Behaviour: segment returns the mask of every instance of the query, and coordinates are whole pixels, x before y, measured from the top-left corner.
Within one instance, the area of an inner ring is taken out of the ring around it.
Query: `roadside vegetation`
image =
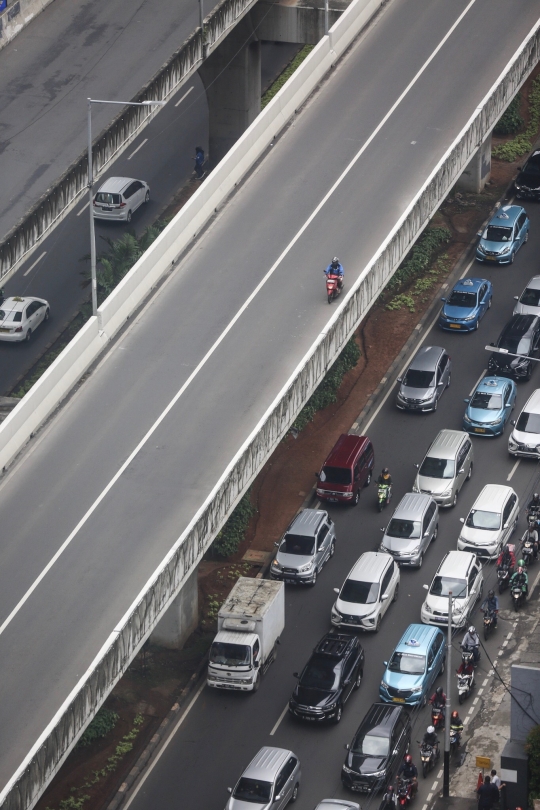
[[[513,162],[530,151],[537,136],[540,123],[540,75],[532,83],[528,99],[529,122],[525,130],[514,138],[493,148],[492,156],[508,162]],[[513,128],[517,123],[516,110],[515,106],[510,113],[513,102],[499,121],[495,130],[495,134],[510,134],[519,130]],[[507,133],[498,132],[498,128],[501,126],[507,129]],[[518,109],[517,116],[521,118]],[[520,125],[523,126],[523,118]]]
[[[305,45],[294,58],[283,72],[263,95],[261,99],[261,109],[263,109],[272,99],[313,49],[315,45]]]

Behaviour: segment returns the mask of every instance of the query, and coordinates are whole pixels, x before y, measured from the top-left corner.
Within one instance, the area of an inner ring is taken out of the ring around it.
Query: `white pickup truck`
[[[218,632],[210,649],[207,683],[213,688],[251,692],[258,689],[262,675],[276,656],[277,646],[284,627],[285,604],[283,583],[269,580],[240,577],[218,613]]]

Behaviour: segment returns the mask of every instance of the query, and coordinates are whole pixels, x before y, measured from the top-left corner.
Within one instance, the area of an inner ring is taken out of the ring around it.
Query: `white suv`
[[[383,616],[392,601],[396,601],[398,595],[400,576],[399,567],[388,553],[365,552],[358,560],[350,572],[341,589],[335,588],[338,597],[331,611],[331,621],[333,625],[342,628],[350,628],[378,632],[380,628]]]
[[[460,629],[467,625],[471,614],[477,601],[481,598],[483,589],[483,579],[482,566],[477,556],[471,553],[457,550],[448,552],[443,559],[436,573],[430,586],[423,585],[429,591],[421,609],[421,619],[423,623],[439,626],[446,626],[448,622],[448,599],[450,590],[453,598],[452,617],[452,627]]]
[[[540,389],[536,389],[532,394],[525,405],[517,421],[513,421],[514,428],[509,437],[508,446],[509,453],[516,457],[540,458]]]
[[[460,519],[464,524],[457,544],[458,550],[470,552],[484,558],[497,558],[501,548],[509,539],[517,524],[519,509],[519,500],[517,495],[511,487],[491,484],[484,487],[470,511],[466,519]]]

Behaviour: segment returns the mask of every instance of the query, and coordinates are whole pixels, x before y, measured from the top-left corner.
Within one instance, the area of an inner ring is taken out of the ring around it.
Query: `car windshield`
[[[227,666],[250,665],[250,648],[248,645],[219,642],[214,641],[211,647],[209,659],[211,663]]]
[[[322,470],[319,479],[321,482],[325,482],[331,484],[349,485],[352,481],[350,469],[345,468],[325,466]]]
[[[22,322],[22,311],[18,310],[14,310],[8,311],[0,310],[0,321]]]
[[[531,157],[524,167],[523,172],[529,175],[536,176],[540,176],[540,156],[535,156]]]
[[[494,394],[487,392],[483,392],[477,391],[474,395],[470,403],[470,407],[477,409],[500,410],[502,407],[502,396],[499,394]]]
[[[530,338],[510,333],[502,337],[498,344],[499,348],[504,348],[509,352],[515,354],[528,355],[530,350],[531,342]]]
[[[526,288],[522,294],[519,300],[523,305],[536,307],[539,306],[540,298],[540,288],[537,289],[533,288]]]
[[[447,302],[447,303],[452,306],[462,307],[470,309],[476,307],[477,301],[476,293],[453,290]]]
[[[386,531],[386,534],[391,537],[409,539],[420,538],[420,522],[393,518],[390,522]]]
[[[408,653],[394,652],[388,666],[389,670],[393,672],[398,672],[406,674],[422,674],[425,670],[425,656]]]
[[[540,434],[540,414],[536,414],[523,411],[519,417],[516,426],[516,430],[529,433]]]
[[[339,685],[340,663],[330,658],[320,658],[314,657],[307,665],[301,675],[300,684],[302,687],[328,691],[336,689]]]
[[[434,378],[434,371],[424,371],[413,369],[409,369],[403,381],[404,386],[415,388],[427,388],[433,385]]]
[[[467,527],[485,530],[498,530],[500,526],[501,517],[500,513],[490,512],[472,509],[468,516],[465,524]]]
[[[389,738],[385,737],[375,736],[369,734],[360,739],[355,740],[351,749],[353,753],[366,756],[385,757],[389,754]]]
[[[267,804],[270,800],[272,788],[272,783],[248,778],[242,777],[237,784],[233,793],[233,797],[241,801],[262,804]]]
[[[103,192],[98,192],[96,195],[96,202],[103,204],[110,205],[119,205],[121,201],[119,194],[115,194]]]
[[[315,539],[312,537],[290,534],[286,534],[279,551],[289,554],[303,556],[311,556],[314,552]]]
[[[433,581],[430,591],[431,595],[448,597],[450,590],[455,598],[462,598],[466,596],[467,586],[466,580],[458,579],[451,577],[436,575]]]
[[[424,460],[420,468],[419,473],[422,476],[443,479],[452,479],[454,476],[455,464],[453,460],[449,459],[439,459],[427,456]]]
[[[508,227],[489,225],[487,229],[487,233],[486,237],[487,241],[498,242],[506,242],[511,241],[513,228]]]
[[[365,582],[356,580],[348,579],[344,584],[341,590],[339,597],[343,601],[360,604],[371,604],[377,601],[379,589],[379,583]]]

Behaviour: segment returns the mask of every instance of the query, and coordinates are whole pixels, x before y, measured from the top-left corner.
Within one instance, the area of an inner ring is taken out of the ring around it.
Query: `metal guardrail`
[[[12,271],[24,258],[66,214],[82,192],[88,187],[88,159],[85,151],[45,193],[16,226],[12,228],[0,244],[0,280]],[[207,55],[213,51],[230,30],[258,0],[223,0],[204,20],[204,31],[199,27],[182,45],[131,101],[139,102],[151,99],[166,100],[196,71]],[[94,141],[93,154],[93,171],[95,179],[109,163],[157,113],[144,108],[129,107],[124,109]],[[81,112],[81,126],[85,119]]]

